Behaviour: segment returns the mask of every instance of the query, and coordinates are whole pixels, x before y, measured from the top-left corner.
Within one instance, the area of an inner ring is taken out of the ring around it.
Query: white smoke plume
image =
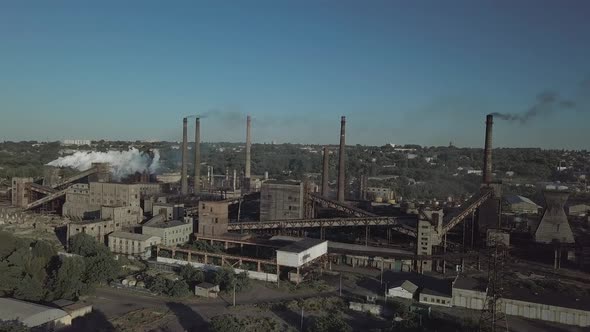
[[[82,171],[90,168],[92,163],[97,162],[103,162],[110,163],[113,176],[116,180],[128,175],[137,172],[142,172],[148,169],[150,173],[154,173],[158,170],[160,157],[158,149],[153,149],[153,157],[148,153],[141,153],[137,148],[132,148],[126,151],[90,152],[78,151],[71,155],[61,157],[47,164],[48,166],[63,167],[70,167]]]

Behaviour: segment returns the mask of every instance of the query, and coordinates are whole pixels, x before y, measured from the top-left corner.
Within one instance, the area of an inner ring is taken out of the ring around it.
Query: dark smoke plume
[[[526,123],[530,120],[540,115],[545,115],[560,111],[572,109],[576,108],[576,102],[562,98],[558,93],[550,91],[545,91],[537,96],[535,103],[524,113],[492,113],[493,116],[504,120],[513,121],[518,121],[522,124]]]

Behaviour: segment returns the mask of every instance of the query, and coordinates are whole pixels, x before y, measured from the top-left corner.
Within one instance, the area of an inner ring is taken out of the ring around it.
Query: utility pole
[[[301,323],[300,330],[303,331],[304,317],[304,310],[302,306],[301,311]]]
[[[340,272],[339,285],[339,295],[341,298],[342,294],[342,272]]]
[[[236,302],[236,283],[234,280],[233,287],[233,305],[235,308]]]

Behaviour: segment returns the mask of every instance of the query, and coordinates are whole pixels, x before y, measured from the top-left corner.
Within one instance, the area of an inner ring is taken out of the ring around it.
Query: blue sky
[[[203,141],[243,141],[245,136],[244,113],[254,117],[253,136],[255,142],[338,143],[340,115],[348,116],[347,144],[415,143],[425,145],[482,146],[485,114],[493,112],[520,113],[528,111],[538,94],[549,89],[576,103],[575,109],[546,112],[523,125],[517,122],[495,121],[495,146],[536,146],[552,148],[589,148],[590,87],[583,92],[581,82],[590,78],[590,3],[586,1],[393,1],[320,1],[8,1],[0,1],[0,140],[54,140],[66,138],[179,140],[182,115],[205,113],[213,114],[202,120]]]

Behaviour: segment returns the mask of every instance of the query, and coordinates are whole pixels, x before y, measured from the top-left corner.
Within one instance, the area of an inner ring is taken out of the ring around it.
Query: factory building
[[[69,187],[66,193],[66,201],[63,207],[63,215],[72,218],[78,218],[82,219],[90,217],[98,211],[100,211],[102,206],[116,206],[137,208],[141,208],[140,199],[143,196],[159,192],[160,188],[158,184],[151,184],[147,183],[137,184],[112,183],[104,182],[91,182],[88,184],[75,184]]]
[[[515,195],[507,195],[503,198],[505,199],[506,207],[507,212],[511,212],[517,214],[537,214],[541,207],[528,198],[523,196]]]
[[[164,203],[158,202],[152,203],[152,215],[154,216],[159,215],[163,215],[166,220],[181,220],[184,216],[184,204]]]
[[[363,188],[364,194],[365,199],[370,200],[377,202],[388,202],[395,199],[395,193],[392,189],[388,188],[374,187],[366,187],[368,188]]]
[[[121,223],[115,221],[111,219],[107,220],[85,221],[72,222],[67,225],[67,236],[68,244],[71,237],[77,234],[83,233],[93,237],[98,243],[106,244],[107,236],[114,231],[118,231],[122,229]]]
[[[590,215],[590,204],[586,204],[580,203],[582,204],[577,204],[569,205],[567,208],[567,214],[568,216],[579,217],[584,217]]]
[[[108,235],[108,245],[111,252],[121,254],[135,256],[139,256],[143,258],[148,258],[151,254],[150,250],[152,246],[157,245],[161,243],[161,238],[157,236],[145,234],[140,234],[117,231]]]
[[[229,207],[230,201],[219,201],[199,202],[199,211],[198,234],[204,236],[218,236],[227,232],[229,220]]]
[[[11,196],[12,200],[12,205],[18,207],[25,207],[29,202],[29,196],[28,198],[26,187],[28,184],[33,182],[33,178],[27,177],[13,177],[12,180]]]
[[[304,187],[302,182],[290,181],[267,181],[262,184],[260,203],[260,221],[276,220],[293,219],[302,219],[304,215]]]
[[[102,220],[106,220],[110,219],[119,224],[123,227],[132,227],[140,223],[143,219],[143,212],[141,208],[137,206],[102,206],[100,210],[100,216]]]
[[[147,235],[152,235],[161,238],[161,244],[168,246],[174,246],[186,243],[188,242],[193,231],[193,227],[192,222],[187,222],[179,220],[174,220],[162,219],[161,216],[156,216],[142,226],[142,234]]]

